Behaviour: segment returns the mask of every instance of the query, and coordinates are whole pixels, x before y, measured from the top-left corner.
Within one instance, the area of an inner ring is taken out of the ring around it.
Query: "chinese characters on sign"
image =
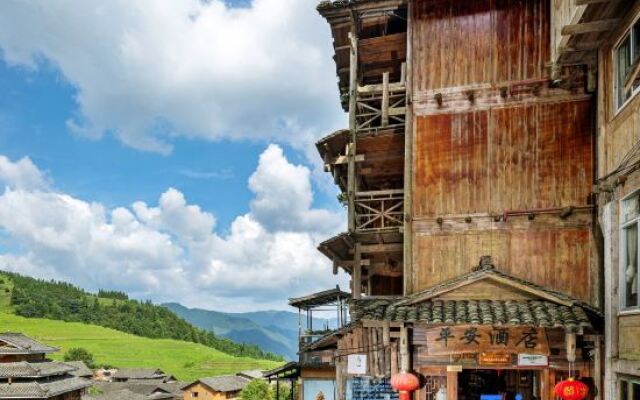
[[[438,355],[468,353],[523,353],[547,355],[549,350],[545,329],[529,327],[516,327],[468,326],[440,326],[442,327],[426,328],[426,334],[428,354],[433,355]]]

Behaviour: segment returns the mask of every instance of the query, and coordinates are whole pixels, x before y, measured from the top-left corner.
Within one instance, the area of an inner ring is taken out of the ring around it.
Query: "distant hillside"
[[[51,355],[54,359],[61,360],[64,353],[68,348],[79,347],[85,348],[93,354],[98,364],[119,367],[158,367],[184,381],[192,381],[200,377],[230,374],[234,374],[240,371],[254,369],[271,369],[282,363],[243,357],[235,357],[200,344],[169,339],[153,339],[137,336],[98,326],[81,323],[57,321],[44,319],[20,317],[0,310],[0,330],[8,330],[21,332],[47,344],[62,349]]]
[[[298,348],[298,314],[293,312],[279,311],[263,311],[244,313],[228,313],[192,308],[188,308],[176,303],[168,303],[163,305],[189,322],[196,326],[237,342],[257,345],[265,351],[282,355],[291,360],[295,359]],[[321,329],[326,326],[335,327],[335,320],[314,319],[314,329]],[[303,329],[306,329],[306,319],[302,318]]]
[[[87,292],[68,283],[38,280],[12,273],[0,272],[1,287],[0,292],[0,311],[9,310],[20,316],[30,318],[42,318],[72,322],[79,322],[101,326],[149,338],[173,339],[202,344],[231,355],[261,359],[282,360],[281,356],[266,352],[254,345],[236,343],[229,339],[217,337],[214,332],[196,327],[164,307],[155,305],[149,302],[141,302],[127,299],[126,293],[101,291],[102,297]]]

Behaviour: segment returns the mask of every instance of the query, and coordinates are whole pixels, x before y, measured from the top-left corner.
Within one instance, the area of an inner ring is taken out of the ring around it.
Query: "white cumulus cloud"
[[[235,219],[227,233],[222,234],[215,231],[215,217],[187,200],[181,191],[171,188],[161,194],[156,206],[138,202],[128,207],[107,208],[103,205],[76,198],[47,187],[5,185],[4,193],[0,197],[0,228],[18,250],[0,256],[0,268],[42,277],[68,280],[90,289],[107,288],[124,290],[135,296],[160,301],[179,301],[192,306],[231,309],[229,303],[237,305],[235,310],[285,307],[287,297],[325,289],[346,281],[343,275],[337,280],[331,275],[329,262],[316,249],[317,243],[340,229],[344,216],[330,211],[312,207],[313,195],[308,168],[290,163],[278,146],[271,145],[261,155],[257,169],[250,179],[249,185],[255,196],[250,212]],[[17,168],[19,163],[7,162],[11,168]]]
[[[45,188],[49,186],[50,181],[46,173],[39,170],[28,156],[14,162],[5,156],[0,155],[0,182],[4,182],[8,186],[14,188],[24,188],[28,189],[39,188]]]
[[[214,140],[224,138],[288,142],[299,149],[308,148],[313,139],[328,132],[344,123],[344,113],[340,112],[328,25],[315,11],[317,0],[254,0],[249,8],[229,8],[220,0],[191,0],[169,1],[143,0],[82,0],[5,0],[0,2],[0,56],[9,64],[38,69],[43,59],[57,67],[66,80],[77,89],[77,112],[69,117],[68,128],[76,133],[97,139],[110,131],[126,144],[137,148],[166,153],[171,151],[171,140],[177,136]]]

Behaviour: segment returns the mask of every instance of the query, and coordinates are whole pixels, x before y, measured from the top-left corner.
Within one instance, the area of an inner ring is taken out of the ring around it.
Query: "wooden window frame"
[[[638,189],[620,199],[619,207],[620,211],[619,220],[619,259],[618,263],[619,279],[619,310],[623,313],[636,313],[640,312],[640,213],[632,219],[628,221],[623,220],[624,203],[634,197],[640,196],[640,189]],[[636,283],[637,287],[637,294],[638,298],[635,306],[627,306],[626,301],[626,285],[625,278],[627,251],[627,245],[625,229],[633,225],[637,225],[637,240],[636,273],[638,278]]]
[[[636,377],[624,375],[619,375],[616,384],[616,396],[617,400],[622,400],[622,381],[625,381],[627,384],[627,400],[633,400],[633,388],[635,384],[640,386],[640,377]],[[640,390],[640,387],[637,389]]]
[[[635,62],[632,62],[629,72],[633,73],[634,69],[638,74],[640,66],[640,54],[635,55],[635,40],[640,38],[634,39],[633,28],[638,24],[640,24],[640,13],[635,16],[629,26],[625,28],[624,32],[615,43],[611,52],[611,57],[613,61],[613,82],[614,104],[614,109],[616,115],[628,105],[637,94],[640,93],[640,84],[637,88],[633,88],[632,87],[630,97],[620,104],[620,99],[619,90],[620,80],[618,75],[619,71],[618,64],[619,60],[618,53],[620,46],[628,36],[630,39],[630,51],[632,60],[636,58]]]

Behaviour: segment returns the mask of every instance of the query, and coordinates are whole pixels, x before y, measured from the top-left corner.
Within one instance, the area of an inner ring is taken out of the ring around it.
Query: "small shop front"
[[[424,378],[424,385],[413,398],[423,400],[549,400],[556,398],[553,392],[556,384],[570,376],[578,378],[595,390],[593,378],[596,367],[594,344],[598,337],[591,335],[580,335],[562,328],[543,328],[531,326],[487,326],[483,325],[425,326],[416,325],[413,330],[414,346],[414,369]]]

